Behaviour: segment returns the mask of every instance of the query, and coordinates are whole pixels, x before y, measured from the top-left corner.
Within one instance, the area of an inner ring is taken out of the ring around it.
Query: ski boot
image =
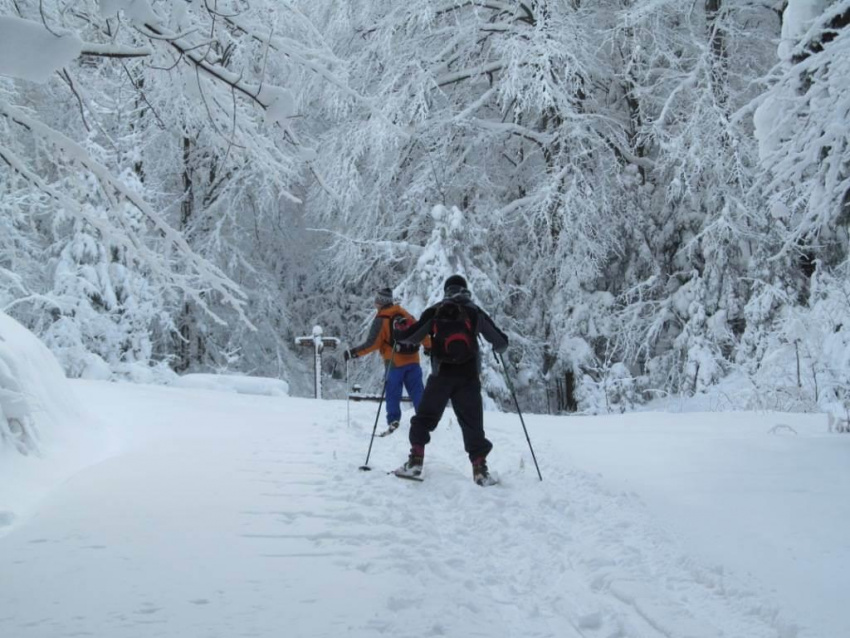
[[[482,457],[473,461],[472,463],[473,473],[473,479],[475,483],[481,486],[490,486],[498,483],[498,479],[490,474],[486,463],[486,459]]]
[[[397,477],[418,480],[422,480],[421,477],[423,467],[424,455],[424,448],[412,448],[407,461],[393,472]]]

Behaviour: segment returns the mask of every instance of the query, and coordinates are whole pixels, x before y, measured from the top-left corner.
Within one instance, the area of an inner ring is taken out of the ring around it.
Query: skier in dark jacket
[[[493,446],[484,433],[480,375],[480,356],[477,336],[482,335],[500,354],[508,348],[508,339],[487,314],[472,302],[466,281],[461,275],[452,275],[444,283],[444,299],[424,311],[418,321],[406,329],[394,331],[394,336],[397,342],[417,344],[430,336],[431,342],[432,372],[427,381],[422,398],[411,421],[409,436],[411,451],[407,462],[395,471],[396,475],[408,478],[421,476],[424,457],[424,450],[450,399],[462,431],[465,449],[472,464],[474,481],[482,486],[495,482],[488,472],[486,458]]]

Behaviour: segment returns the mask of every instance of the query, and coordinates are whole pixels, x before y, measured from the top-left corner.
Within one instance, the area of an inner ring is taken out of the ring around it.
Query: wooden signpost
[[[340,339],[333,337],[324,337],[322,327],[317,325],[312,328],[312,336],[299,337],[295,339],[295,343],[300,346],[307,347],[312,347],[314,350],[314,382],[315,398],[322,399],[322,354],[325,349],[336,349],[340,343]]]

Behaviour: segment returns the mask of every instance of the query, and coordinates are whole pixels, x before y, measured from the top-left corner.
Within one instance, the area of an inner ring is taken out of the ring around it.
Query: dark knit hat
[[[375,298],[375,304],[382,306],[390,305],[394,302],[393,293],[390,288],[382,288],[377,291]]]
[[[462,275],[456,274],[447,278],[444,284],[444,292],[448,290],[451,287],[457,287],[463,289],[468,289],[468,285],[466,280]]]

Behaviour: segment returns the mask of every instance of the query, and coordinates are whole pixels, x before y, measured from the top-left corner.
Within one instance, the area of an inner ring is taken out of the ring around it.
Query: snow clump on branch
[[[0,16],[0,76],[4,75],[40,83],[46,82],[54,72],[64,67],[80,55],[83,45],[82,41],[75,35],[69,33],[59,34],[49,31],[41,25],[32,21],[9,16]]]

